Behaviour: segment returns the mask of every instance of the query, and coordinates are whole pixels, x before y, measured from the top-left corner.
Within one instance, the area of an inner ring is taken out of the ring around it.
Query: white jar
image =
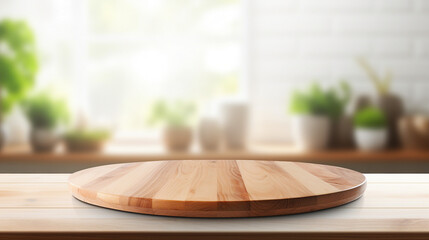
[[[385,149],[385,148],[387,144],[388,137],[388,133],[387,128],[374,129],[368,128],[356,128],[355,130],[354,139],[355,137],[355,142],[358,148],[363,151],[377,151]]]
[[[209,151],[214,151],[218,149],[221,141],[221,128],[218,120],[214,118],[210,117],[203,117],[200,121],[198,128],[198,138],[200,145],[201,149]]]
[[[330,119],[328,116],[310,115],[296,115],[291,118],[292,137],[295,143],[299,149],[309,151],[322,150],[327,148],[329,142],[330,136],[330,126],[331,128]]]
[[[247,103],[239,101],[231,101],[225,102],[222,106],[222,117],[223,133],[225,145],[228,149],[241,149],[246,148],[247,129],[248,107]]]

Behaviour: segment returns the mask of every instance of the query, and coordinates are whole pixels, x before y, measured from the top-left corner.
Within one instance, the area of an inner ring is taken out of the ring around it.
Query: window
[[[160,98],[169,99],[183,99],[195,101],[202,108],[218,97],[241,94],[242,89],[240,79],[242,13],[240,0],[206,1],[190,0],[42,0],[37,7],[29,7],[35,3],[27,0],[18,0],[7,4],[16,5],[16,13],[8,13],[8,17],[19,18],[21,14],[35,30],[41,54],[41,69],[38,81],[39,88],[53,85],[57,91],[63,91],[69,95],[71,104],[75,112],[84,114],[93,122],[112,126],[121,131],[134,131],[146,128],[146,116],[153,101]]]

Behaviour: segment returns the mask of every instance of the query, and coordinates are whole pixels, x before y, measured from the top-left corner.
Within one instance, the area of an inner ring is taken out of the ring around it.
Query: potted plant
[[[0,103],[0,150],[4,141],[3,137],[2,124],[3,117],[11,110],[15,103],[17,103],[33,85],[38,66],[37,61],[34,36],[31,30],[24,21],[2,20],[0,23]]]
[[[354,117],[355,133],[355,141],[359,149],[366,151],[376,151],[381,150],[385,148],[387,144],[388,134],[388,124],[387,120],[383,111],[378,108],[372,107],[367,107],[357,112]]]
[[[318,150],[325,149],[328,145],[332,136],[331,131],[331,127],[333,119],[338,119],[343,113],[345,106],[348,101],[350,93],[348,85],[344,81],[341,85],[341,95],[337,89],[331,88],[327,90],[323,90],[317,83],[313,84],[309,90],[305,92],[296,91],[293,93],[290,105],[290,111],[293,115],[291,120],[292,130],[292,135],[294,140],[301,149],[308,150]]]
[[[110,132],[106,130],[100,129],[76,129],[68,132],[64,135],[64,139],[66,147],[69,152],[98,152],[102,150],[106,141],[110,138]]]
[[[153,106],[150,118],[148,123],[153,124],[158,123],[163,124],[164,128],[163,133],[163,140],[165,145],[168,150],[173,151],[187,151],[191,145],[192,139],[192,130],[190,126],[190,122],[191,118],[195,111],[195,106],[193,103],[180,101],[171,102],[167,103],[167,102],[161,100],[156,102]]]
[[[373,83],[378,93],[378,96],[376,104],[384,113],[386,117],[387,121],[388,129],[388,145],[391,149],[399,146],[399,137],[397,125],[399,120],[404,112],[404,108],[403,103],[401,98],[390,91],[392,79],[392,74],[388,71],[384,77],[380,76],[370,64],[363,58],[358,58],[358,62],[366,72],[368,76]]]
[[[61,123],[65,123],[68,118],[68,112],[66,102],[60,99],[56,99],[47,93],[40,93],[29,98],[24,101],[23,106],[24,111],[32,127],[30,139],[33,150],[37,152],[51,152],[60,140],[58,129]]]

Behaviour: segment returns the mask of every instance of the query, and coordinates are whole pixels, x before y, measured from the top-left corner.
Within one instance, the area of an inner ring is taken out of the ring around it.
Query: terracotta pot
[[[342,116],[342,117],[335,119],[331,120],[330,147],[334,149],[339,149],[352,148],[354,144],[353,137],[353,128],[354,130],[352,118],[349,116]]]
[[[192,131],[190,127],[180,126],[175,126],[173,127],[171,126],[164,129],[163,139],[165,144],[166,148],[171,151],[188,151],[192,141]]]
[[[394,148],[399,147],[399,137],[397,125],[400,118],[402,117],[404,110],[403,104],[401,98],[393,94],[387,94],[379,97],[377,104],[381,110],[385,113],[388,123],[388,148]]]
[[[210,151],[214,151],[218,149],[220,144],[221,136],[221,130],[219,122],[215,119],[211,118],[203,118],[200,122],[198,129],[198,137],[200,145],[203,150]]]
[[[52,152],[58,143],[59,141],[59,137],[58,133],[54,130],[50,129],[36,128],[31,131],[30,141],[32,148],[34,152]]]
[[[429,150],[429,117],[419,116],[410,116],[406,117],[402,117],[399,121],[398,126],[398,130],[400,135],[400,139],[403,147],[410,149]]]
[[[81,141],[83,140],[77,141],[69,140],[65,140],[65,144],[68,152],[84,152],[88,153],[101,152],[104,146],[105,142],[103,141]]]
[[[329,143],[330,137],[330,131],[331,123],[329,117],[325,116],[307,115],[300,115],[291,117],[292,136],[296,145],[299,149],[309,151],[322,150],[327,148]]]

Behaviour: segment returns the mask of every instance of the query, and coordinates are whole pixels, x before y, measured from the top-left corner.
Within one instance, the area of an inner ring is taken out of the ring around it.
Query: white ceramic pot
[[[291,120],[292,134],[293,139],[298,148],[302,150],[311,151],[326,149],[329,143],[330,137],[330,126],[331,126],[329,117],[325,116],[307,115],[296,115],[298,116],[293,116]]]
[[[198,129],[198,137],[200,145],[203,150],[212,151],[214,151],[218,149],[220,144],[221,136],[221,130],[219,122],[215,119],[214,118],[204,117],[206,118],[202,118],[199,124]]]
[[[357,128],[354,135],[355,141],[356,144],[359,149],[365,151],[377,151],[385,149],[387,145],[388,137],[388,132],[387,128],[377,129],[361,128]]]
[[[30,138],[33,151],[38,152],[50,152],[54,150],[60,139],[58,132],[55,130],[39,128],[36,128],[31,131],[31,136]]]
[[[223,133],[224,138],[226,147],[230,149],[242,149],[246,147],[247,127],[248,107],[245,102],[227,102],[222,107],[222,111],[224,134]]]
[[[27,144],[30,139],[29,138],[31,132],[31,128],[26,117],[19,107],[15,107],[12,111],[7,117],[5,117],[3,122],[2,122],[4,134],[4,144],[19,145]]]

